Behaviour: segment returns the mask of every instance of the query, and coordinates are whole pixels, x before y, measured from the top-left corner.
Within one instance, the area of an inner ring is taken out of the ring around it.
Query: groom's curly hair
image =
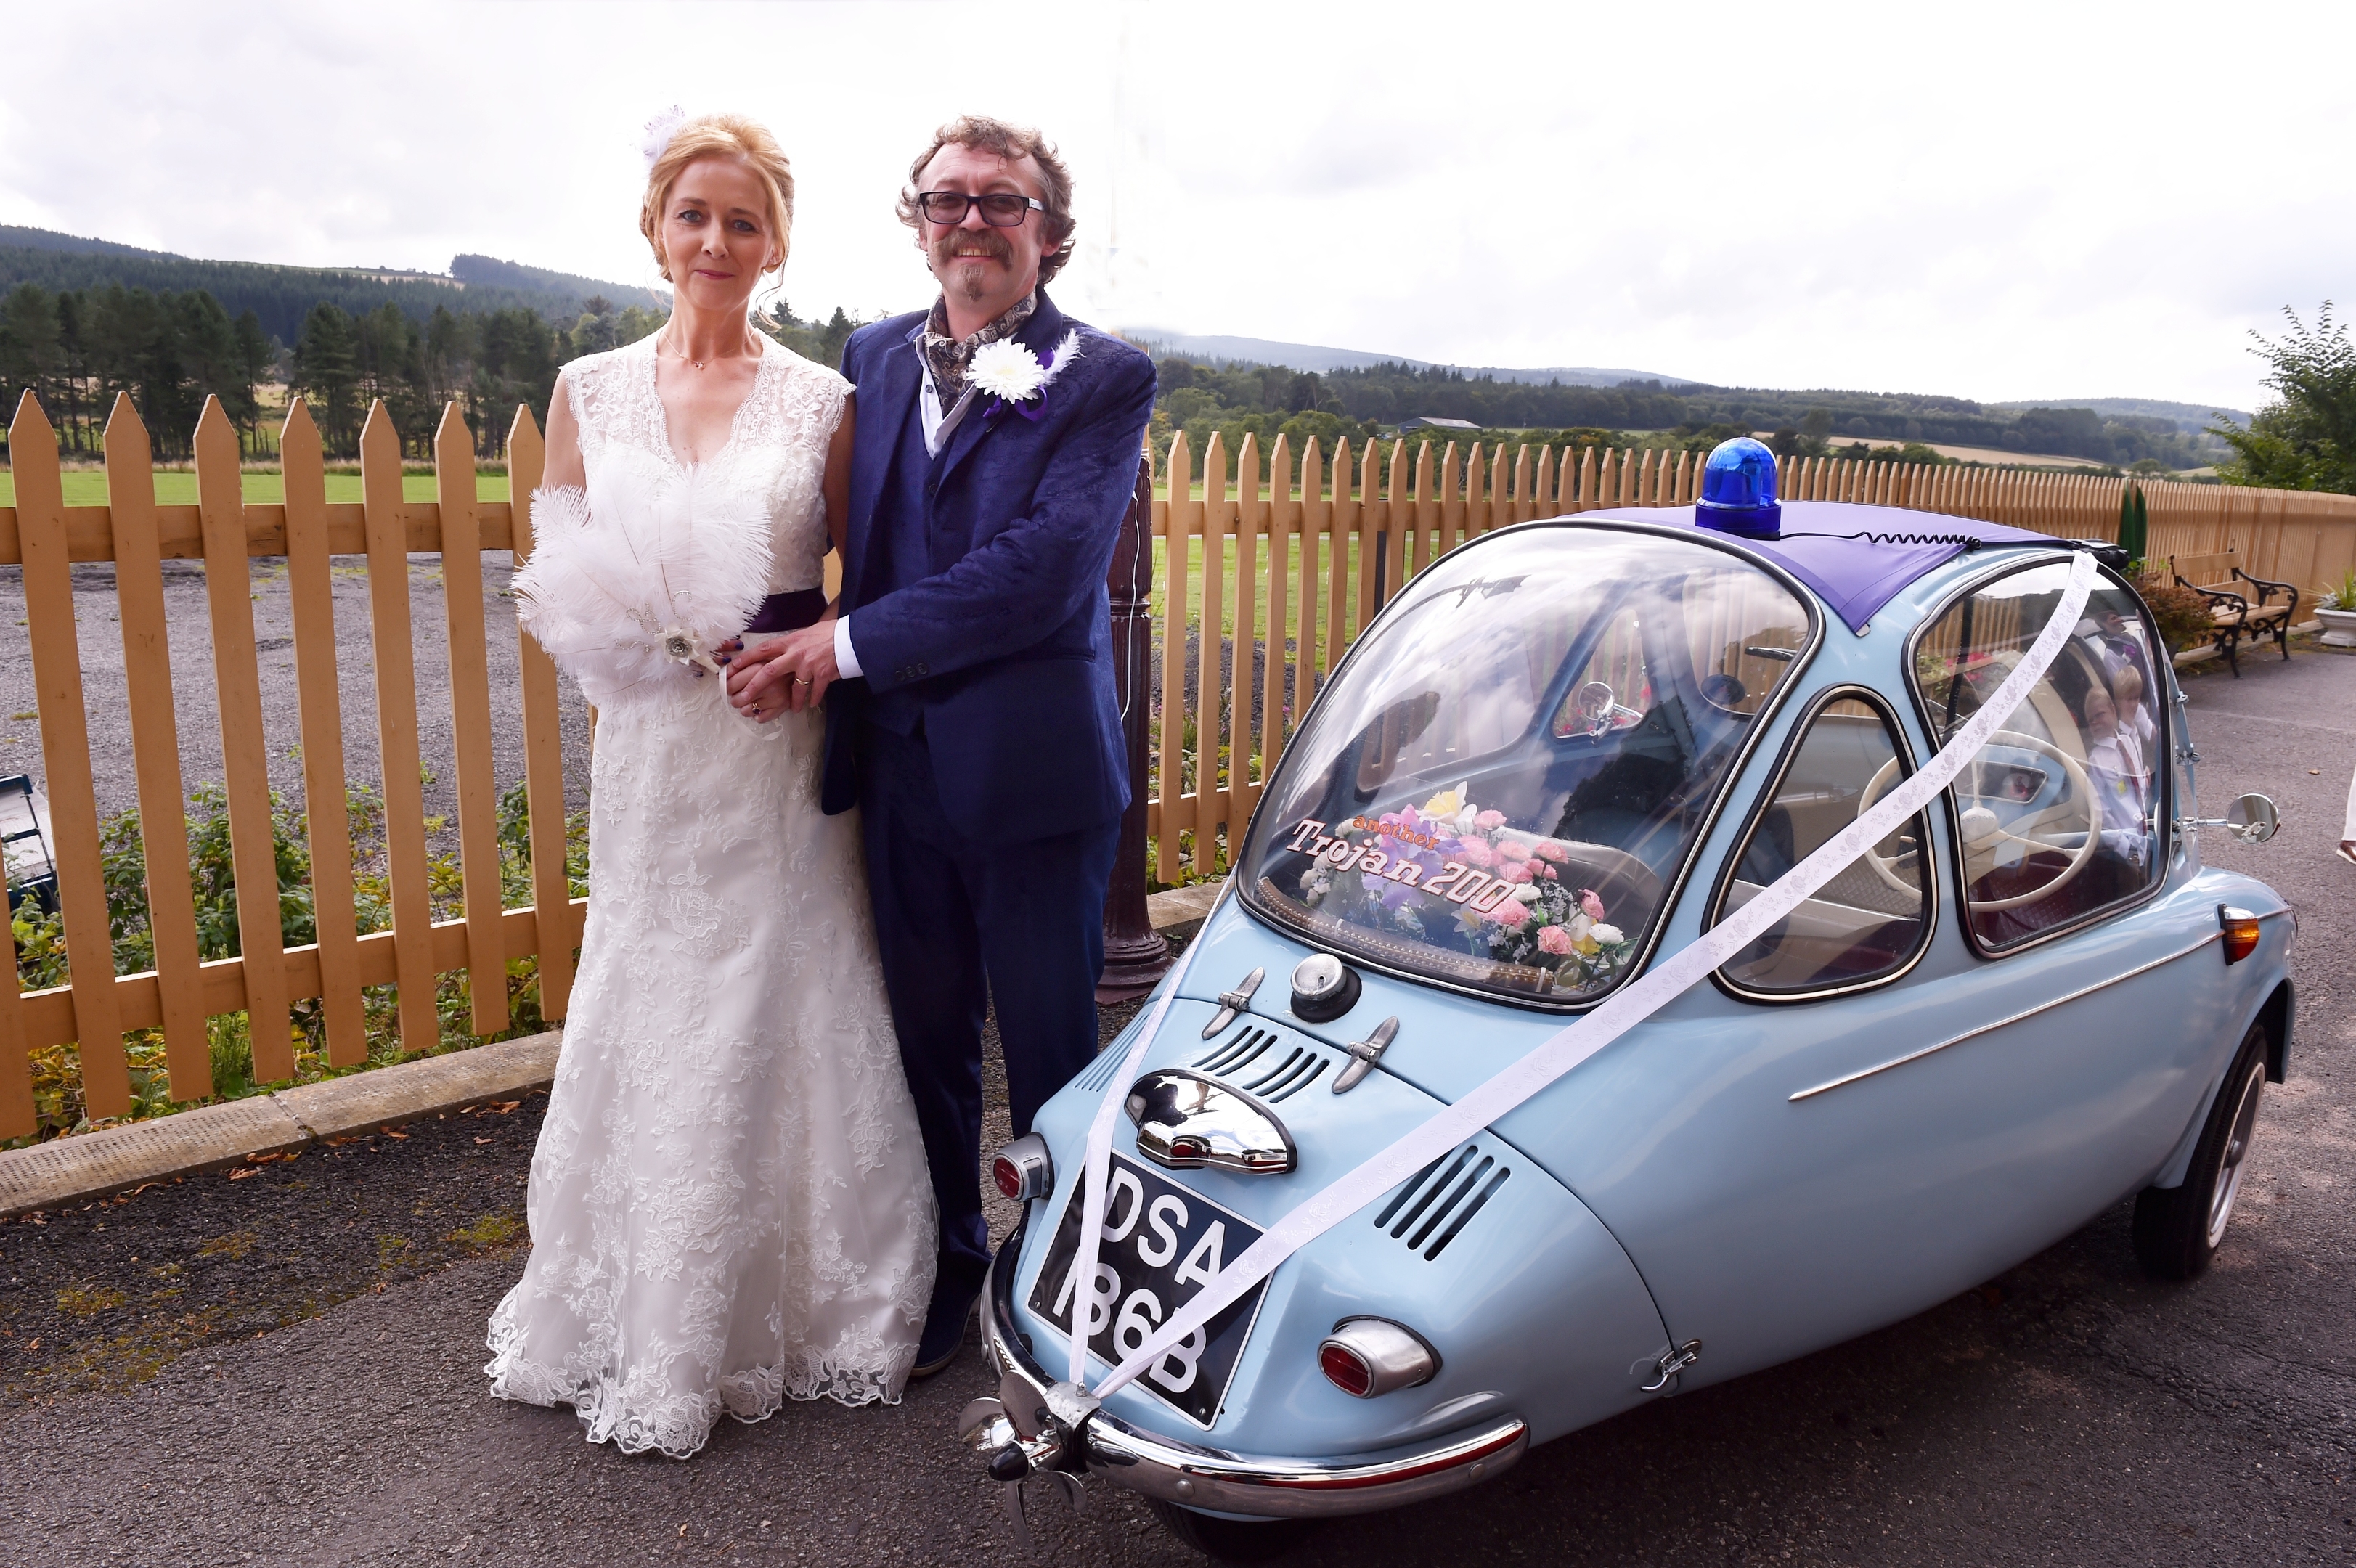
[[[923,237],[916,203],[916,185],[927,165],[946,145],[956,144],[1012,161],[1029,156],[1040,172],[1045,209],[1042,219],[1050,243],[1040,262],[1038,281],[1043,286],[1060,272],[1073,253],[1076,224],[1071,215],[1072,178],[1055,148],[1038,131],[985,116],[969,115],[957,118],[938,128],[929,146],[914,161],[895,210],[901,221]]]

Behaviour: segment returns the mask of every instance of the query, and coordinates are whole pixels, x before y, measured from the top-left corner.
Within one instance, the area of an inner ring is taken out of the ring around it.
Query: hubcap
[[[2212,1249],[2220,1243],[2232,1218],[2259,1106],[2264,1079],[2263,1066],[2255,1063],[2245,1083],[2231,1127],[2223,1158],[2213,1191],[2206,1243]]]

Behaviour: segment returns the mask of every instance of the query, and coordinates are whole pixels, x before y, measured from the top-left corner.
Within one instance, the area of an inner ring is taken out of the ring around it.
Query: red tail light
[[[1348,1347],[1329,1339],[1321,1346],[1319,1355],[1320,1371],[1341,1391],[1356,1398],[1369,1397],[1373,1388],[1373,1372],[1366,1361],[1355,1351]]]
[[[1045,1197],[1053,1190],[1055,1180],[1052,1158],[1044,1140],[1035,1133],[1011,1142],[995,1156],[991,1165],[991,1181],[1007,1199],[1020,1202]]]
[[[1344,1318],[1318,1347],[1319,1367],[1323,1375],[1341,1391],[1355,1398],[1375,1398],[1397,1389],[1416,1386],[1430,1381],[1440,1371],[1439,1356],[1424,1339],[1401,1325],[1374,1317]]]
[[[2261,923],[2259,917],[2248,911],[2235,907],[2221,905],[2218,912],[2222,932],[2225,961],[2229,965],[2246,958],[2257,948],[2261,935]]]

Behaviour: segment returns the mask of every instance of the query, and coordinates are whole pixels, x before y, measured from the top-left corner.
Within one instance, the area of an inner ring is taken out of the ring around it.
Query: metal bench
[[[2245,637],[2254,643],[2271,637],[2288,660],[2287,634],[2296,620],[2300,592],[2291,584],[2255,578],[2242,569],[2238,553],[2231,551],[2169,557],[2175,581],[2201,594],[2210,603],[2213,644],[2226,657],[2235,677],[2239,678],[2237,646]]]

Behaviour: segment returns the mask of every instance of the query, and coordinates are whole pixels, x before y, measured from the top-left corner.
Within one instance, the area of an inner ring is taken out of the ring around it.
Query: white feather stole
[[[594,704],[605,704],[626,692],[689,679],[697,668],[718,676],[715,650],[747,626],[765,595],[771,558],[768,519],[757,515],[744,517],[696,516],[693,507],[658,507],[658,494],[633,495],[601,514],[593,514],[585,489],[543,486],[532,494],[533,549],[511,581],[519,621]]]

